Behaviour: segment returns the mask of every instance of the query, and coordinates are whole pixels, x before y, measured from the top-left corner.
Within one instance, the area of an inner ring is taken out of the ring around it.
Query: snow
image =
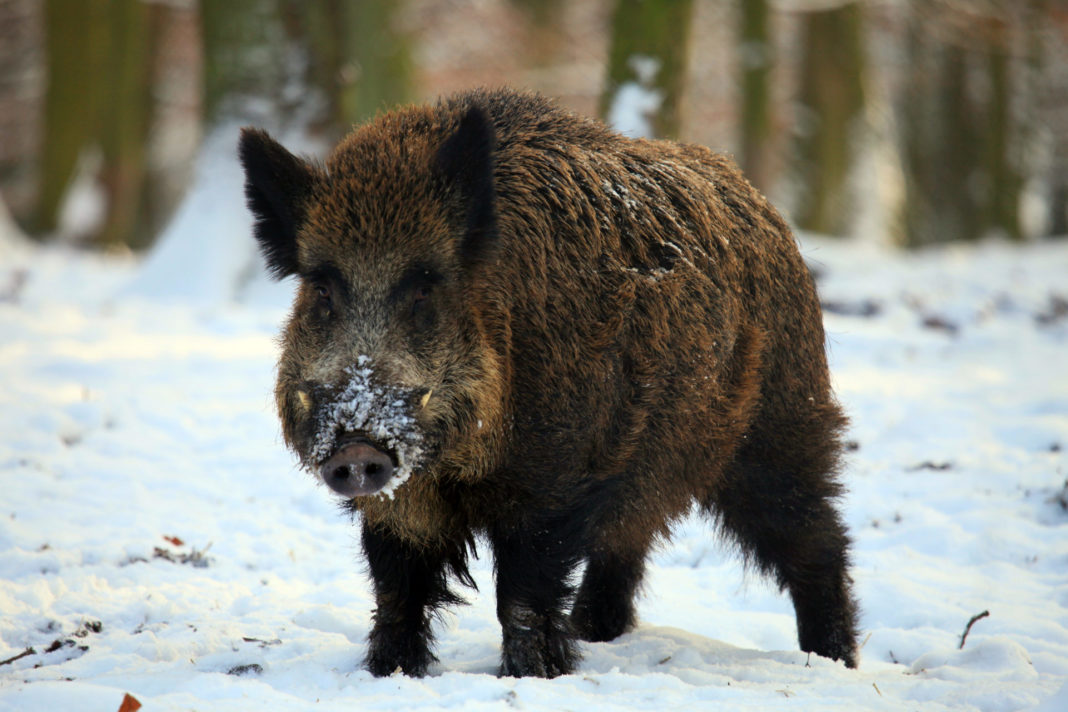
[[[585,644],[577,673],[554,680],[497,678],[499,641],[489,552],[471,564],[480,589],[438,624],[438,662],[426,679],[374,678],[360,668],[373,601],[353,527],[326,488],[300,470],[281,442],[272,396],[277,335],[292,285],[273,285],[246,267],[251,244],[237,173],[221,159],[207,162],[200,182],[158,249],[143,261],[38,247],[0,230],[0,659],[0,668],[0,710],[76,709],[115,712],[127,691],[152,710],[528,709],[662,710],[703,708],[861,710],[1060,710],[1068,708],[1068,472],[1068,315],[1068,243],[955,247],[906,255],[875,246],[804,237],[803,253],[820,275],[834,381],[853,422],[843,511],[856,541],[853,556],[864,646],[858,671],[799,652],[790,602],[756,573],[747,572],[704,520],[689,518],[652,558],[635,631],[607,644]],[[991,615],[976,621],[959,650],[966,622],[986,609]]]
[[[653,82],[659,70],[659,61],[655,58],[636,54],[628,59],[628,65],[635,74],[637,81],[624,82],[617,88],[607,115],[607,121],[616,130],[625,135],[635,138],[651,138],[655,136],[655,132],[650,121],[659,109],[664,97],[663,92],[656,88]]]
[[[98,147],[82,151],[75,168],[75,173],[61,202],[56,233],[62,236],[85,236],[93,233],[102,227],[106,218],[108,197],[99,179],[99,175],[103,162],[103,157]]]
[[[254,240],[246,239],[251,235],[252,218],[244,206],[242,169],[237,161],[221,158],[232,156],[238,140],[240,124],[227,122],[209,134],[204,142],[191,189],[160,238],[158,247],[149,254],[143,267],[124,289],[123,296],[207,306],[244,297],[248,291],[258,289],[269,293],[278,291],[263,287],[266,277],[261,270]]]

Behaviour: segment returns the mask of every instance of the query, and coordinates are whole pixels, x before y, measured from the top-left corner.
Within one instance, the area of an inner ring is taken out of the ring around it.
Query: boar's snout
[[[393,473],[394,465],[392,458],[367,440],[359,439],[343,444],[321,467],[320,472],[323,481],[335,492],[347,498],[351,498],[373,494],[382,490],[389,481]]]

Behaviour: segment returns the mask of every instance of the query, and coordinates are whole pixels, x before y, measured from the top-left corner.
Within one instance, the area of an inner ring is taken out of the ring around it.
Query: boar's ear
[[[466,204],[466,231],[460,249],[461,262],[466,267],[485,261],[496,243],[497,225],[496,199],[493,173],[494,167],[495,131],[492,122],[481,107],[475,105],[468,109],[462,118],[456,131],[442,144],[436,155],[437,167],[460,192]]]
[[[317,172],[313,166],[289,152],[262,130],[246,127],[241,130],[238,151],[245,173],[245,193],[248,206],[255,219],[254,233],[269,270],[275,278],[280,279],[298,272],[296,232],[304,218],[305,204],[317,178]]]

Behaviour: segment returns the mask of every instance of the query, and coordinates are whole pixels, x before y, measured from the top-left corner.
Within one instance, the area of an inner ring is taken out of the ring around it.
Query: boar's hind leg
[[[636,551],[618,551],[598,552],[591,554],[571,615],[572,625],[577,635],[584,640],[592,642],[611,641],[634,627],[636,616],[633,599],[644,573],[646,549],[640,548]]]
[[[786,442],[785,433],[803,434],[806,429],[774,428],[780,437],[764,439],[755,431],[727,471],[711,505],[726,531],[734,536],[750,560],[757,564],[764,572],[775,576],[780,586],[789,591],[794,603],[801,649],[844,662],[849,667],[856,667],[856,605],[851,594],[848,572],[848,535],[833,502],[840,491],[833,474],[838,449],[837,440],[817,424],[796,442]]]
[[[466,549],[461,548],[451,554],[416,547],[387,532],[363,525],[362,543],[372,578],[376,601],[372,630],[369,635],[366,668],[376,676],[387,676],[399,669],[410,676],[424,676],[431,661],[436,660],[430,649],[432,638],[430,624],[435,609],[445,604],[463,602],[447,588],[447,569],[451,568],[462,580],[471,581],[466,569]]]
[[[573,591],[567,580],[582,556],[575,551],[577,539],[566,532],[566,524],[554,521],[542,523],[523,531],[504,531],[499,529],[489,532],[494,551],[497,583],[497,613],[502,629],[502,676],[533,676],[550,678],[570,673],[578,659],[569,620],[563,609]]]

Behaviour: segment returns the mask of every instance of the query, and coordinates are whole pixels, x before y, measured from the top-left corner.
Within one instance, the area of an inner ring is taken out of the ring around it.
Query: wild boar
[[[635,625],[634,601],[650,547],[697,503],[757,568],[772,576],[794,601],[801,649],[857,665],[856,610],[848,574],[848,535],[835,507],[844,417],[829,384],[821,314],[815,288],[787,224],[727,158],[700,146],[625,138],[597,122],[568,113],[541,96],[507,90],[480,90],[383,114],[345,138],[323,165],[294,156],[261,130],[244,129],[239,147],[256,239],[274,276],[297,277],[295,303],[284,333],[276,393],[285,441],[304,464],[361,515],[362,539],[376,600],[365,665],[374,675],[427,673],[431,654],[433,612],[459,600],[448,585],[450,577],[473,586],[466,560],[478,537],[487,539],[495,560],[497,611],[503,634],[501,675],[554,677],[575,670],[576,640],[609,641]],[[580,585],[572,587],[569,576],[585,564]]]

